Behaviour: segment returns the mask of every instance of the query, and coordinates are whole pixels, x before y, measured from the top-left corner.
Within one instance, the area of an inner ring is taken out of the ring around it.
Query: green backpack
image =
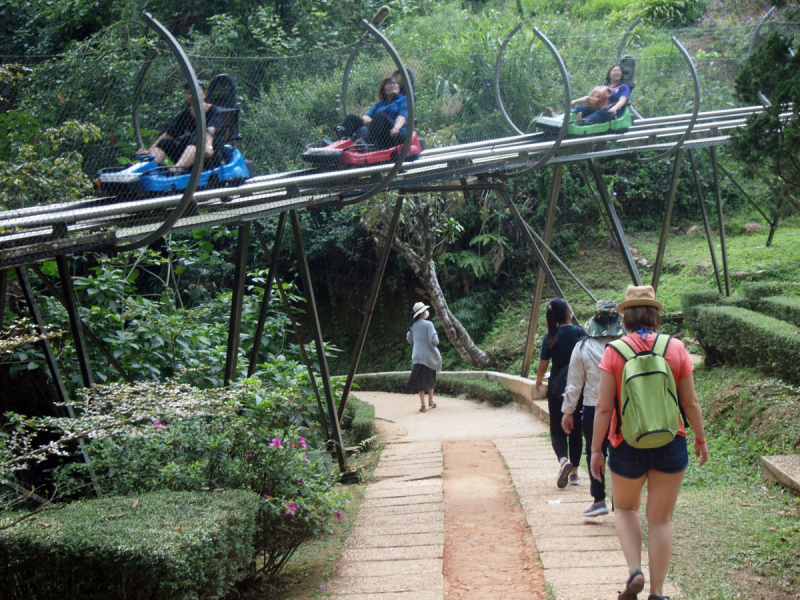
[[[662,447],[673,441],[680,427],[682,412],[678,400],[674,378],[665,356],[671,337],[666,335],[657,335],[653,349],[638,353],[622,339],[607,344],[618,352],[626,362],[622,371],[621,399],[614,404],[617,415],[617,431],[622,433],[625,440],[630,446],[641,449],[646,449]]]

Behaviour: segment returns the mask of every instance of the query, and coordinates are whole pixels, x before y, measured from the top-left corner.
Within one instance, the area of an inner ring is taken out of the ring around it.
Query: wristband
[[[705,445],[707,440],[703,439],[704,440],[700,440],[696,438],[695,439],[695,443],[699,444],[700,445]]]

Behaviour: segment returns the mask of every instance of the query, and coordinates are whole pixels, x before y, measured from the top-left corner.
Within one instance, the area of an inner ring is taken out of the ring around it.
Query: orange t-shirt
[[[686,349],[680,340],[672,338],[668,345],[665,358],[671,370],[676,383],[692,373],[693,367]],[[617,395],[615,401],[619,402],[621,395],[622,372],[626,361],[615,349],[607,347],[599,367],[615,377],[617,388]],[[657,336],[649,333],[644,340],[640,339],[640,335],[636,333],[621,338],[626,342],[638,353],[647,350],[652,350]],[[617,409],[612,414],[609,436],[609,441],[614,448],[618,447],[624,439],[621,432],[617,432]],[[686,434],[683,419],[681,419],[678,435],[685,436]]]

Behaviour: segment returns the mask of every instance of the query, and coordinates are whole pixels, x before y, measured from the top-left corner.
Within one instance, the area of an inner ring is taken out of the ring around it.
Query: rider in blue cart
[[[187,107],[182,110],[172,121],[166,130],[149,149],[140,149],[135,153],[140,156],[149,155],[154,157],[155,162],[162,165],[167,156],[173,161],[173,173],[183,173],[192,167],[196,154],[196,117],[190,85],[187,83],[184,89]],[[213,105],[206,101],[206,93],[201,82],[200,87],[204,105],[207,132],[206,139],[204,169],[213,168],[223,162],[214,144],[214,136],[223,123],[223,117],[220,111]]]

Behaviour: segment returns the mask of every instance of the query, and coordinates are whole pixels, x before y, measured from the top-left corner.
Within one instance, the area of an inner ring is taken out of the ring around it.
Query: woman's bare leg
[[[431,389],[427,391],[428,397],[428,406],[430,406],[434,404],[433,398],[434,394],[434,388]]]
[[[424,410],[425,406],[425,391],[423,390],[424,391],[419,391],[419,395],[421,403],[421,406]]]
[[[663,587],[670,563],[673,542],[672,519],[675,506],[685,472],[669,474],[651,470],[647,473],[648,489],[646,511],[649,534],[649,543],[648,552],[650,576],[650,594],[663,595]]]
[[[638,513],[641,503],[641,492],[647,476],[636,479],[627,479],[612,472],[611,476],[614,505],[614,521],[619,541],[629,569],[641,567],[642,533]]]
[[[193,165],[195,158],[196,153],[196,149],[195,145],[188,145],[185,149],[178,161],[175,162],[175,167],[185,168],[189,168]]]

